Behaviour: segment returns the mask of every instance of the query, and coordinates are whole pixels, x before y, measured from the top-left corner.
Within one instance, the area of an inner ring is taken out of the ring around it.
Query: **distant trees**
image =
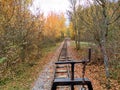
[[[51,36],[52,40],[56,39],[60,39],[62,35],[64,38],[65,31],[66,33],[65,19],[64,15],[62,14],[58,15],[52,12],[47,16],[45,24],[45,29],[44,34],[46,38],[50,38]]]

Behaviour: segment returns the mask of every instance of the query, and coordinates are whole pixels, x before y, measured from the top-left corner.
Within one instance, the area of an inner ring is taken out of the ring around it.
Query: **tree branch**
[[[111,22],[106,25],[109,25],[114,23],[120,18],[120,14],[118,17]]]

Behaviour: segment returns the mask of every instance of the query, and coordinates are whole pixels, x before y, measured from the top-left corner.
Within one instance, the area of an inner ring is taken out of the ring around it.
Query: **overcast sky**
[[[65,18],[68,18],[67,14],[66,13],[67,10],[69,10],[70,6],[69,0],[33,0],[33,3],[31,7],[30,8],[30,9],[35,16],[38,12],[38,11],[43,12],[46,17],[51,11],[59,14],[60,13],[62,12],[63,14],[64,12]],[[87,2],[86,1],[88,0],[80,0],[81,2],[81,4],[85,5],[83,6],[87,5]],[[70,23],[69,22],[69,21],[70,20],[66,19],[66,24]]]
[[[66,10],[69,9],[69,0],[33,0],[33,4],[31,8],[30,6],[30,8],[34,14],[36,14],[36,10],[34,9],[38,9],[37,8],[41,11],[46,15],[52,11],[56,13],[60,13],[61,12],[66,13]]]

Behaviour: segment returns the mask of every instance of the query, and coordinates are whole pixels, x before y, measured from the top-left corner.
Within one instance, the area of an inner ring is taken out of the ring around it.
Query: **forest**
[[[110,86],[111,79],[117,81],[118,85],[120,85],[120,29],[120,0],[87,0],[87,4],[86,6],[82,6],[79,2],[79,0],[69,0],[70,4],[70,6],[68,10],[67,9],[67,14],[69,18],[69,25],[65,25],[66,19],[64,13],[59,13],[59,14],[52,12],[51,12],[45,17],[43,11],[42,13],[39,9],[37,14],[35,15],[32,14],[29,8],[32,4],[34,0],[0,0],[0,90],[28,90],[31,86],[30,84],[35,81],[35,80],[38,75],[39,71],[36,71],[37,74],[35,75],[34,79],[28,81],[26,80],[30,75],[30,79],[33,77],[30,74],[32,70],[35,70],[36,66],[47,53],[52,51],[63,41],[65,37],[67,37],[71,38],[71,40],[75,42],[75,48],[77,51],[81,51],[83,47],[82,48],[81,42],[85,42],[88,43],[89,47],[91,47],[93,51],[93,56],[91,64],[102,65],[104,65],[105,72],[104,72],[106,76],[106,85],[109,90]],[[10,88],[11,84],[12,81],[17,81],[17,85],[16,83],[13,82],[11,85],[16,84],[16,86],[21,86],[24,84],[20,85],[19,85],[22,81],[22,84],[25,80],[29,85],[24,85],[28,89],[21,89],[17,88],[17,89]],[[28,70],[29,74],[24,73]],[[44,64],[43,62],[41,65]],[[115,90],[119,90],[119,87],[118,89]]]

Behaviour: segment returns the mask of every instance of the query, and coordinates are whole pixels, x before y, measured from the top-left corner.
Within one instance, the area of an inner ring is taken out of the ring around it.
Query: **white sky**
[[[58,13],[62,12],[65,13],[66,13],[66,10],[69,9],[69,0],[33,0],[33,4],[31,8],[30,6],[30,9],[33,13],[34,14],[38,13],[36,11],[37,8],[41,11],[46,15],[52,11]]]
[[[63,14],[64,12],[65,17],[68,18],[68,17],[66,13],[67,10],[69,10],[70,6],[69,0],[33,0],[33,3],[31,7],[30,8],[30,9],[35,16],[39,11],[44,13],[45,16],[47,16],[49,12],[50,14],[51,10],[53,12],[58,13],[58,14],[62,12]],[[80,0],[82,5],[88,4],[85,2],[88,0]],[[66,19],[66,24],[70,23],[69,22],[69,21],[70,20]]]

